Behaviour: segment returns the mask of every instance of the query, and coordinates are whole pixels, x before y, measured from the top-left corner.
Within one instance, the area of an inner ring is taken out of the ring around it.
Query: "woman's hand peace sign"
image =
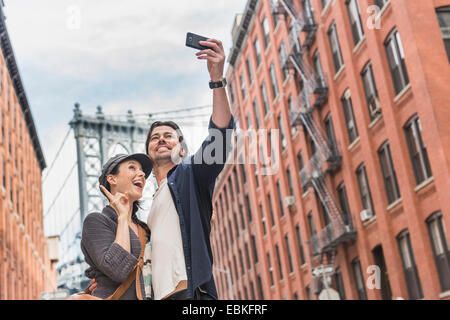
[[[125,194],[118,192],[117,191],[114,195],[109,192],[103,185],[100,185],[100,188],[104,193],[109,200],[110,202],[111,207],[115,210],[119,217],[121,216],[125,216],[126,217],[130,212],[130,203],[127,191]]]

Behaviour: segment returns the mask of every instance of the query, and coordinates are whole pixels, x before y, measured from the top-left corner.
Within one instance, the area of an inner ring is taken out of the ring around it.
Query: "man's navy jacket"
[[[234,128],[234,120],[232,116],[227,128],[218,128],[210,118],[209,124],[209,134],[198,151],[193,155],[184,160],[169,171],[167,176],[168,184],[179,218],[188,283],[188,299],[195,297],[194,293],[199,288],[218,300],[218,296],[212,272],[213,260],[210,239],[212,208],[212,199],[216,178],[223,169],[228,154],[232,147],[232,132]]]

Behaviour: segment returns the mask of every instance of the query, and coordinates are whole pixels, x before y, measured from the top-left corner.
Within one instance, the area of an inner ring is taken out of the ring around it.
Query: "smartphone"
[[[199,41],[205,41],[211,38],[209,38],[198,35],[188,32],[186,36],[186,46],[189,47],[200,50],[211,49],[210,47],[203,46],[199,44]]]

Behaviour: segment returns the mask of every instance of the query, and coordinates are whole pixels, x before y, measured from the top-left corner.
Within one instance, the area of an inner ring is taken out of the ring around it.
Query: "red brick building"
[[[41,178],[42,171],[46,165],[14,56],[6,27],[2,8],[0,6],[0,40],[1,44],[0,65],[0,210],[0,299],[39,299],[42,292],[56,290],[56,274],[54,268],[49,259],[47,241],[44,237]]]
[[[233,46],[229,56],[230,67],[227,72],[230,99],[241,133],[251,128],[279,129],[280,141],[270,147],[279,153],[279,170],[273,175],[261,175],[262,163],[227,164],[217,182],[213,202],[215,210],[211,236],[215,265],[215,277],[221,299],[315,299],[329,286],[343,299],[450,299],[450,252],[448,238],[450,227],[450,112],[448,85],[450,81],[450,0],[419,1],[397,0],[294,0],[288,1],[248,0],[243,15],[237,15],[233,31]],[[235,150],[236,159],[244,159],[249,147],[248,142]]]

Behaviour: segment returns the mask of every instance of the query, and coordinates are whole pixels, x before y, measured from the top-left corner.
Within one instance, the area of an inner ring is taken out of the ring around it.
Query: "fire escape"
[[[330,193],[327,188],[325,181],[325,175],[340,168],[342,158],[338,151],[335,141],[328,141],[322,133],[313,116],[314,109],[319,109],[328,101],[328,88],[324,75],[312,72],[307,60],[308,55],[304,53],[305,48],[308,52],[314,41],[317,28],[311,8],[304,8],[302,12],[297,12],[291,0],[272,1],[272,13],[283,15],[287,22],[290,18],[290,30],[289,39],[286,48],[286,52],[281,52],[280,59],[283,68],[293,69],[300,78],[302,88],[295,104],[296,110],[291,113],[291,125],[302,125],[310,135],[316,147],[316,152],[300,172],[302,184],[307,187],[312,186],[315,190],[321,201],[328,217],[328,225],[310,238],[308,242],[313,279],[316,294],[321,289],[318,280],[321,276],[326,289],[330,283],[330,276],[334,271],[334,264],[337,248],[341,244],[354,239],[356,232],[353,228],[351,221],[343,218]],[[307,34],[304,38],[303,45],[299,44],[302,31]],[[325,272],[325,268],[332,271]]]

